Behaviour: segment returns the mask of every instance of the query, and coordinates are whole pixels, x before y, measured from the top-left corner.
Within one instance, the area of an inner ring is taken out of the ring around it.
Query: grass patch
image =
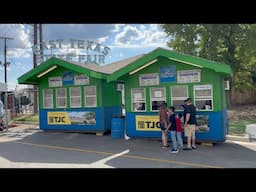
[[[34,114],[30,115],[26,115],[14,118],[14,120],[12,121],[17,122],[29,122],[38,123],[39,121],[39,115],[37,114],[34,115]]]
[[[245,134],[246,125],[249,124],[254,124],[256,123],[256,119],[252,119],[250,120],[243,120],[235,121],[229,120],[229,134],[236,135],[241,135]]]

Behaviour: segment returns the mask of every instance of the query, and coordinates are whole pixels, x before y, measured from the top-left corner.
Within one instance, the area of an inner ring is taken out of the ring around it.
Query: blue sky
[[[108,46],[110,50],[105,59],[105,64],[107,64],[140,54],[147,53],[158,47],[168,48],[166,44],[169,39],[158,24],[43,24],[43,41],[48,42],[51,40],[63,39],[63,49],[55,50],[65,53],[72,51],[65,47],[65,41],[67,46],[70,39],[85,40],[93,41],[99,43],[103,46]],[[32,25],[24,24],[0,24],[0,37],[8,36],[13,38],[13,40],[7,40],[7,60],[10,64],[7,69],[8,90],[14,90],[17,85],[19,89],[25,86],[21,85],[18,85],[17,78],[33,68],[32,44],[33,40],[33,29]],[[0,39],[0,61],[4,62],[4,43],[3,39]],[[4,82],[4,67],[0,65],[0,82]],[[45,44],[49,46],[49,43]]]

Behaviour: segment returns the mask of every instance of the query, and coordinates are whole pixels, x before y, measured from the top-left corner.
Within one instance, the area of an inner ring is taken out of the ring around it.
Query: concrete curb
[[[247,142],[251,142],[251,140],[249,134],[244,134],[243,136],[231,135],[226,135],[226,139],[232,141],[236,141]]]

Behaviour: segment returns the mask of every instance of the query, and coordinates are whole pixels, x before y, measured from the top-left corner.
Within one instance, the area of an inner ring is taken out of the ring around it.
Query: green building
[[[40,129],[46,129],[73,130],[90,130],[103,131],[111,128],[111,120],[113,116],[122,116],[122,106],[125,107],[125,127],[127,135],[131,137],[161,137],[161,131],[159,127],[159,119],[158,114],[161,102],[166,101],[169,106],[174,105],[177,112],[182,112],[183,108],[181,106],[186,98],[191,97],[197,109],[197,120],[198,122],[197,139],[201,140],[220,141],[224,141],[227,130],[227,124],[225,84],[232,74],[230,66],[201,58],[183,54],[160,48],[158,48],[147,54],[140,55],[107,65],[103,66],[99,66],[95,64],[84,64],[52,58],[41,64],[36,68],[21,76],[18,80],[19,83],[28,84],[35,84],[39,85]]]

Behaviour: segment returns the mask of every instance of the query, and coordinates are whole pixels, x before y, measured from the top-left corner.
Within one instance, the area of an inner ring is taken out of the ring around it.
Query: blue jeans
[[[176,135],[176,131],[171,130],[170,133],[171,133],[172,147],[173,150],[177,150],[177,144]]]
[[[183,141],[182,136],[182,132],[176,132],[177,136],[177,141],[179,146],[182,147],[183,147]]]

